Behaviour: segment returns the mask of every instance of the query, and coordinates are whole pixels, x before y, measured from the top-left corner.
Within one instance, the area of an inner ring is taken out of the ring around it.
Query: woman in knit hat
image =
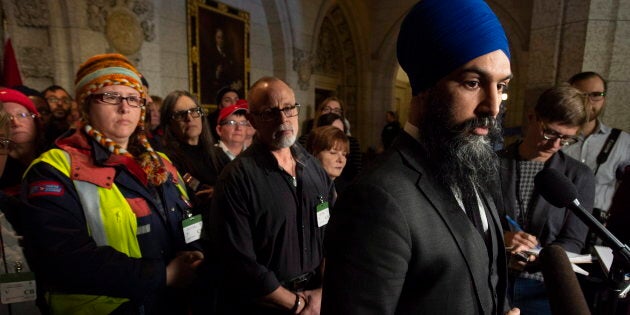
[[[59,138],[54,148],[44,153],[35,160],[25,175],[23,199],[28,208],[23,211],[25,221],[30,222],[25,230],[27,245],[41,292],[42,303],[51,314],[184,314],[181,289],[191,283],[196,268],[203,259],[203,253],[194,250],[199,234],[194,232],[199,227],[195,217],[190,218],[190,205],[182,180],[170,162],[151,148],[144,133],[145,95],[138,72],[123,55],[105,54],[92,57],[80,66],[75,81],[76,98],[84,122],[73,132]],[[189,228],[185,235],[183,227]]]

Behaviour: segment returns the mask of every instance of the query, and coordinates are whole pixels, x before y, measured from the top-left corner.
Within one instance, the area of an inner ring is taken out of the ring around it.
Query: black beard
[[[474,191],[471,187],[484,188],[489,191],[493,191],[497,188],[495,185],[498,173],[498,158],[492,146],[501,138],[501,128],[493,116],[479,116],[459,124],[453,123],[453,107],[449,98],[438,91],[429,91],[427,111],[421,120],[419,128],[421,141],[428,155],[434,177],[447,188],[458,187],[464,198],[474,196]],[[470,131],[477,127],[489,127],[489,133],[485,136],[474,135]]]

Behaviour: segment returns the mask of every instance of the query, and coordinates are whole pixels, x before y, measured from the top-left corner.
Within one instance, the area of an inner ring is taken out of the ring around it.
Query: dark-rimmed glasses
[[[45,98],[49,104],[54,104],[61,103],[66,105],[70,105],[72,103],[72,99],[68,98],[69,97],[59,98],[52,96],[52,97]]]
[[[116,93],[104,92],[106,93],[93,94],[92,97],[97,100],[103,103],[113,105],[119,105],[123,103],[121,102],[125,99],[130,107],[139,108],[144,106],[146,101],[145,99],[140,97],[136,95],[132,95],[125,97],[121,96],[120,94]]]
[[[200,107],[195,107],[197,108],[192,108],[187,110],[183,110],[177,111],[172,114],[172,119],[176,121],[183,121],[187,119],[189,114],[193,118],[198,118],[204,115],[205,114],[202,108]]]
[[[225,120],[221,122],[220,125],[225,126],[225,125],[232,126],[237,126],[246,127],[250,126],[250,125],[249,121],[245,120],[243,121]]]
[[[324,106],[323,108],[322,106],[321,112],[322,114],[333,113],[341,116],[343,114],[343,110],[340,108],[333,108],[328,106]]]
[[[586,96],[592,101],[598,101],[602,100],[606,96],[606,92],[605,91],[603,92],[595,91],[597,92],[593,92],[585,93],[585,97]]]
[[[560,142],[561,146],[565,146],[573,144],[577,142],[578,142],[579,138],[576,136],[563,135],[549,128],[543,123],[541,121],[541,127],[543,134],[543,138],[548,141],[555,141],[560,138]]]
[[[287,106],[281,109],[278,107],[269,108],[264,110],[260,112],[252,112],[250,113],[257,116],[263,121],[270,121],[275,119],[280,113],[284,113],[284,115],[288,118],[296,116],[299,114],[299,109],[301,105],[298,103],[293,104],[295,105]]]

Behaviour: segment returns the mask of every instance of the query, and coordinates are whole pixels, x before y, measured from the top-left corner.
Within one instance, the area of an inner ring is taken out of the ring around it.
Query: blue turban
[[[400,65],[409,77],[414,96],[434,85],[442,78],[471,60],[486,54],[501,49],[509,59],[510,54],[506,35],[497,17],[485,2],[481,0],[422,0],[413,7],[402,23],[397,44],[397,55]]]

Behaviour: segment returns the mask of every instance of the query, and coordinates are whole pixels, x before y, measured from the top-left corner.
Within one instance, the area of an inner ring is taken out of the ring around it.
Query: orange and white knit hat
[[[140,79],[141,75],[125,56],[115,53],[105,54],[95,55],[82,64],[77,72],[75,82],[76,99],[79,104],[83,104],[84,99],[98,90],[103,87],[113,85],[122,85],[131,87],[138,91],[144,99],[145,93]]]
[[[87,113],[89,104],[84,101],[89,95],[93,94],[105,86],[118,85],[131,87],[140,93],[143,99],[146,95],[141,80],[141,75],[124,55],[113,53],[107,54],[95,55],[82,64],[77,72],[75,83],[76,100],[80,106],[83,116],[88,124],[83,127],[88,135],[94,138],[115,154],[132,156],[128,151],[90,126]],[[155,185],[160,185],[166,181],[167,174],[157,154],[150,145],[144,131],[144,124],[146,112],[146,108],[142,105],[140,118],[138,122],[137,137],[140,144],[145,148],[146,152],[136,158],[147,174],[149,182]]]

